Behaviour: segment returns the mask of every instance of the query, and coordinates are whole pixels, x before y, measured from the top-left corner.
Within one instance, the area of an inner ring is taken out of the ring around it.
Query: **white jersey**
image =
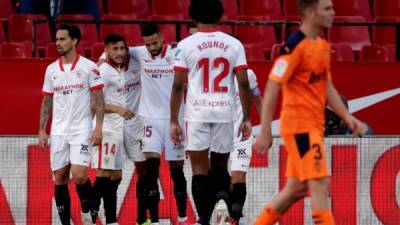
[[[43,89],[43,93],[46,95],[53,95],[53,106],[51,132],[52,135],[70,135],[85,132],[92,132],[91,97],[91,90],[97,89],[103,87],[103,82],[94,62],[81,56],[78,55],[72,64],[62,64],[61,59],[54,62],[48,66],[46,71]]]
[[[241,139],[241,137],[238,137],[238,129],[242,122],[243,118],[243,113],[242,106],[239,94],[238,83],[237,79],[235,77],[235,88],[236,92],[235,97],[235,110],[236,114],[234,126],[234,140],[237,141]],[[257,97],[261,94],[258,86],[257,79],[257,78],[253,70],[249,69],[247,71],[250,89],[251,91],[251,97]]]
[[[138,110],[141,91],[140,76],[140,65],[135,59],[131,58],[128,65],[124,68],[120,69],[116,68],[107,62],[103,63],[99,68],[100,74],[104,81],[104,94],[105,104],[115,105],[126,108],[136,113]],[[105,113],[104,117],[103,128],[105,130],[122,132],[123,125],[130,125],[136,120],[126,120],[117,113]]]
[[[234,99],[235,95],[234,78],[234,71],[247,68],[247,65],[244,48],[240,41],[225,33],[213,30],[209,32],[198,32],[190,36],[179,42],[175,57],[175,65],[174,69],[188,72],[188,89],[186,98],[185,113],[185,120],[193,122],[202,122],[221,123],[232,122],[234,119]]]
[[[170,119],[170,102],[172,87],[174,79],[174,72],[173,68],[175,49],[168,45],[164,45],[161,54],[153,58],[145,46],[135,47],[129,49],[130,55],[140,61],[141,71],[142,93],[139,108],[139,115],[147,118]]]

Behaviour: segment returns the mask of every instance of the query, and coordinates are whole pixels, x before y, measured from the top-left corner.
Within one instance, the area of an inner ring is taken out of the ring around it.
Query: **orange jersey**
[[[330,66],[330,45],[326,40],[319,38],[312,40],[308,38],[300,31],[290,37],[286,42],[280,57],[276,60],[268,78],[282,85],[283,99],[281,114],[281,134],[291,134],[318,130],[323,132],[325,119],[324,112],[326,106],[327,90],[327,82],[331,79]]]

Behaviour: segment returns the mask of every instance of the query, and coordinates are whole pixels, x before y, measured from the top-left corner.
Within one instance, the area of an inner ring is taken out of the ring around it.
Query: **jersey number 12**
[[[222,67],[222,71],[211,81],[212,83],[212,92],[217,93],[224,93],[228,92],[228,87],[224,86],[221,86],[220,83],[229,73],[230,69],[230,65],[228,59],[221,57],[219,57],[214,59],[211,63],[212,63],[212,67],[210,69],[210,58],[203,58],[198,61],[197,68],[198,70],[202,69],[203,73],[203,83],[202,81],[203,86],[202,89],[204,93],[209,93],[210,91],[210,70],[217,69],[221,67]]]

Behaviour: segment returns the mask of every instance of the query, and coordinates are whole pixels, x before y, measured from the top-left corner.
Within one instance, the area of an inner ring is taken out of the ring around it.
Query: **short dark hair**
[[[189,12],[190,16],[194,21],[199,22],[205,24],[213,24],[219,22],[219,21],[222,17],[224,10],[222,2],[219,0],[192,0],[189,8]]]
[[[300,13],[301,14],[303,14],[304,10],[309,7],[315,7],[319,0],[297,0],[297,6]]]
[[[121,42],[121,41],[125,43],[125,38],[121,35],[115,33],[111,33],[107,35],[104,40],[104,45],[113,44],[118,43],[116,42]]]
[[[145,24],[141,26],[141,32],[142,36],[150,36],[156,34],[160,32],[158,25],[154,23],[148,23],[150,24]]]
[[[66,30],[68,31],[68,35],[72,38],[70,39],[77,39],[77,44],[75,45],[78,45],[80,41],[81,35],[81,33],[79,27],[73,24],[63,23],[57,27],[56,31],[61,30]]]

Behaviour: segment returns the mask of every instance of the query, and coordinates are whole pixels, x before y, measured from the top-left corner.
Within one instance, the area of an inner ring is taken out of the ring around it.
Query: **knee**
[[[80,185],[85,184],[88,178],[86,174],[80,173],[76,174],[74,174],[73,177],[76,184]]]
[[[241,183],[246,183],[246,172],[238,171],[232,171],[231,174],[231,182],[232,184]]]
[[[308,189],[306,184],[302,184],[302,185],[287,187],[285,189],[289,197],[292,201],[296,201],[305,197]]]
[[[69,180],[69,173],[67,174],[54,174],[54,180],[56,185],[61,185],[68,184]]]

